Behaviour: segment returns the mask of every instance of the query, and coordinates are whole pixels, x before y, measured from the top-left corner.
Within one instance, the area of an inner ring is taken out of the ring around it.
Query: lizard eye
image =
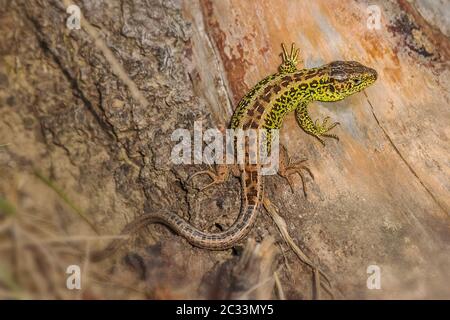
[[[353,81],[355,85],[359,85],[361,82],[361,80],[359,79],[354,79]]]

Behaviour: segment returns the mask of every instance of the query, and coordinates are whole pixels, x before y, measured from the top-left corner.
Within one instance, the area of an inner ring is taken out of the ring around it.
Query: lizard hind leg
[[[291,179],[292,175],[297,174],[301,177],[303,192],[306,198],[307,194],[306,179],[304,172],[305,171],[309,174],[312,179],[314,179],[314,176],[311,171],[308,167],[303,164],[308,159],[303,159],[299,161],[295,162],[291,162],[290,158],[285,147],[281,144],[280,153],[280,158],[279,175],[285,179],[288,183],[290,187],[292,192],[294,192],[294,184]]]
[[[209,170],[203,170],[195,173],[189,177],[187,181],[189,181],[195,177],[196,176],[205,174],[209,176],[212,180],[212,182],[205,186],[199,189],[199,191],[203,191],[211,187],[211,186],[221,184],[229,180],[230,174],[235,175],[236,175],[234,168],[230,169],[228,165],[223,164],[219,164],[215,166],[215,169],[210,168]]]
[[[188,177],[187,182],[191,180],[196,176],[203,175],[205,174],[211,178],[212,182],[201,188],[199,188],[200,193],[201,192],[215,185],[217,185],[227,182],[230,176],[230,172],[234,176],[239,176],[240,174],[239,169],[233,165],[223,164],[216,164],[213,169],[212,164],[208,163],[209,169],[200,171],[197,172]],[[226,129],[221,125],[219,129],[224,135]]]

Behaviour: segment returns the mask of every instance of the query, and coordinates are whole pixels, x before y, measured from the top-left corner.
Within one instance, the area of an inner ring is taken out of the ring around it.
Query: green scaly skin
[[[335,135],[328,132],[338,124],[337,122],[327,126],[328,117],[320,123],[311,121],[307,108],[308,104],[313,101],[338,101],[362,90],[374,83],[377,78],[377,71],[354,61],[337,61],[315,68],[297,70],[297,60],[298,50],[292,45],[291,53],[288,55],[283,44],[283,62],[279,68],[279,72],[265,78],[255,85],[240,101],[231,121],[231,128],[241,128],[246,129],[246,123],[249,123],[248,118],[253,118],[253,122],[263,123],[257,128],[268,129],[268,138],[270,138],[270,129],[280,129],[284,118],[286,114],[295,110],[298,123],[305,132],[315,137],[324,145],[323,137],[339,138]]]

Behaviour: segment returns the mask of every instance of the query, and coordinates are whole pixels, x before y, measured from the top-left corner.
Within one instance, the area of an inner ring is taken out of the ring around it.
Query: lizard
[[[377,72],[373,69],[365,66],[355,61],[335,61],[315,68],[303,69],[297,69],[299,51],[293,43],[289,54],[282,43],[282,62],[277,72],[261,80],[240,100],[231,119],[230,128],[246,130],[250,129],[267,130],[267,148],[270,153],[271,131],[281,129],[283,120],[288,113],[295,112],[296,119],[300,127],[308,134],[318,139],[321,144],[325,145],[324,138],[333,138],[339,140],[338,136],[329,132],[340,123],[335,122],[327,125],[328,117],[324,118],[322,122],[312,120],[308,113],[308,104],[313,101],[320,101],[329,102],[341,100],[366,88],[377,80]],[[161,211],[142,215],[125,227],[122,234],[127,234],[151,223],[158,223],[166,225],[193,245],[202,248],[214,250],[224,250],[231,247],[246,236],[255,222],[263,196],[263,178],[260,164],[250,163],[248,159],[250,149],[246,141],[245,146],[245,162],[239,166],[239,171],[241,183],[241,209],[238,217],[228,229],[217,233],[208,233],[200,230],[175,213]],[[305,170],[314,178],[309,168],[303,165],[304,160],[291,164],[285,148],[279,149],[285,153],[285,157],[281,157],[280,166],[278,174],[285,178],[293,188],[290,177],[297,173],[302,178],[303,190],[306,197],[306,187],[302,170]],[[206,170],[195,173],[189,179],[199,174],[206,174],[214,181],[206,187],[226,181],[230,175],[228,165],[217,165],[216,170]],[[107,251],[114,250],[119,245],[115,242],[109,246]]]

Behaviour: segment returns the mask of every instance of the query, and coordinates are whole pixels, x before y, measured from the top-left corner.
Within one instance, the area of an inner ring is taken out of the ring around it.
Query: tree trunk
[[[300,130],[292,114],[287,117],[281,131],[281,140],[294,160],[306,158],[316,179],[307,181],[308,197],[304,198],[299,178],[294,193],[279,176],[265,176],[265,195],[278,209],[293,240],[329,278],[334,298],[449,298],[449,211],[450,207],[449,130],[450,47],[449,4],[431,1],[307,1],[169,0],[75,1],[82,15],[78,30],[72,13],[66,13],[71,1],[0,1],[0,246],[0,297],[69,298],[236,298],[235,270],[253,270],[274,276],[265,292],[244,297],[312,299],[314,283],[311,268],[300,261],[263,207],[245,247],[246,239],[228,251],[210,251],[196,248],[163,226],[153,225],[133,236],[114,256],[99,263],[88,262],[88,252],[104,247],[129,222],[145,212],[172,210],[203,230],[214,232],[231,225],[240,210],[240,183],[235,177],[223,185],[199,193],[195,187],[211,182],[205,178],[188,181],[189,176],[207,165],[176,165],[169,159],[173,148],[172,133],[181,127],[193,131],[194,121],[202,121],[203,129],[227,126],[237,102],[257,81],[276,71],[280,62],[281,44],[295,42],[306,69],[337,60],[356,60],[379,71],[378,81],[363,92],[336,103],[314,103],[309,107],[314,118],[329,116],[342,125],[334,129],[341,141],[326,141],[325,147]],[[270,253],[256,259],[263,267],[248,267],[249,250],[259,250],[253,241],[260,242],[270,234],[278,245],[266,244]],[[66,290],[66,267],[79,264],[83,277],[82,290]],[[380,269],[381,289],[369,288],[376,271]],[[370,12],[378,5],[381,15],[379,28]],[[248,287],[263,279],[255,277]],[[278,246],[283,253],[274,258]],[[319,297],[331,298],[326,291]]]

